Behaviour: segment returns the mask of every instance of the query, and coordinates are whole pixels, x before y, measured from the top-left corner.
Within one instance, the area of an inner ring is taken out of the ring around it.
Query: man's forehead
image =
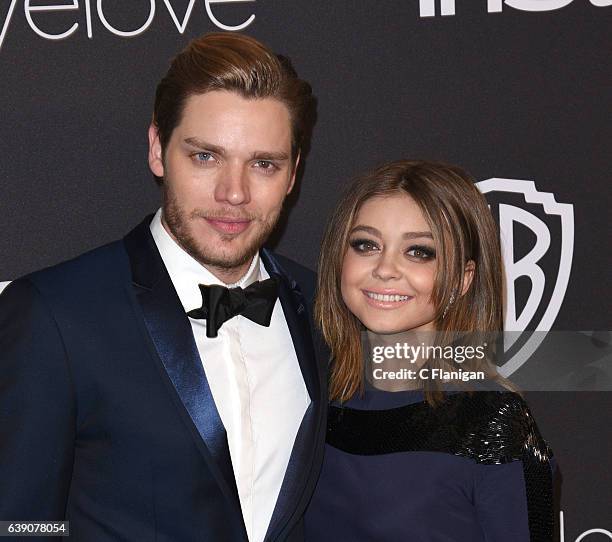
[[[237,116],[244,114],[253,117],[264,116],[290,124],[290,111],[286,104],[274,97],[256,98],[245,97],[237,92],[221,90],[191,95],[186,98],[183,109],[184,113],[196,115],[205,115],[210,117]]]
[[[291,144],[291,122],[288,107],[282,102],[274,98],[245,98],[238,93],[225,91],[211,91],[187,97],[181,120],[176,131],[182,140],[187,138],[203,140],[221,146],[232,146],[259,143],[259,145],[286,146]]]

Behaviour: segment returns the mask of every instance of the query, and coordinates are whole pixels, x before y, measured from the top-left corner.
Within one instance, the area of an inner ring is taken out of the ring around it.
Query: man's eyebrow
[[[289,154],[281,151],[277,152],[269,151],[257,151],[252,154],[252,160],[261,160],[280,161],[284,161],[289,160]]]
[[[200,150],[210,151],[220,155],[225,155],[225,149],[221,146],[212,144],[202,140],[196,137],[190,137],[185,139],[184,138],[184,142]]]
[[[433,234],[429,231],[416,231],[412,232],[406,232],[402,234],[402,239],[428,238],[433,239]],[[379,238],[383,237],[379,230],[373,227],[365,225],[358,225],[351,229],[350,233],[361,231],[368,233]]]
[[[210,151],[221,156],[225,155],[226,151],[224,147],[207,142],[196,137],[191,137],[184,139],[184,142],[197,149],[206,151]],[[256,151],[252,153],[251,158],[253,160],[285,161],[289,160],[290,156],[288,153],[281,151],[276,152],[274,151]]]

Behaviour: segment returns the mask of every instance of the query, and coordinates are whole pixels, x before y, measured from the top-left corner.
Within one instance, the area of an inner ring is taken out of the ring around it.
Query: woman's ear
[[[461,295],[462,296],[467,292],[472,282],[474,274],[475,268],[475,263],[473,260],[469,260],[466,264],[464,271],[463,284],[462,288]]]

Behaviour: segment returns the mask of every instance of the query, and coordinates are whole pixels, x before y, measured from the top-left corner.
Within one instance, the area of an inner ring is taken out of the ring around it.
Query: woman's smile
[[[369,305],[375,308],[384,309],[395,309],[406,305],[414,297],[412,296],[392,291],[383,292],[375,290],[362,290],[363,294],[364,294]]]

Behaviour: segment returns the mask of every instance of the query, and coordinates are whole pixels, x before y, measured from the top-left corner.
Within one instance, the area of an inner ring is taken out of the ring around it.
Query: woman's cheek
[[[341,277],[341,296],[348,309],[354,314],[358,309],[358,305],[360,293],[360,285],[363,279],[364,271],[359,261],[355,261],[355,258],[348,255],[345,257]]]
[[[435,278],[435,270],[428,265],[418,264],[414,264],[414,268],[405,270],[405,274],[414,291],[423,303],[427,303],[433,290]]]

